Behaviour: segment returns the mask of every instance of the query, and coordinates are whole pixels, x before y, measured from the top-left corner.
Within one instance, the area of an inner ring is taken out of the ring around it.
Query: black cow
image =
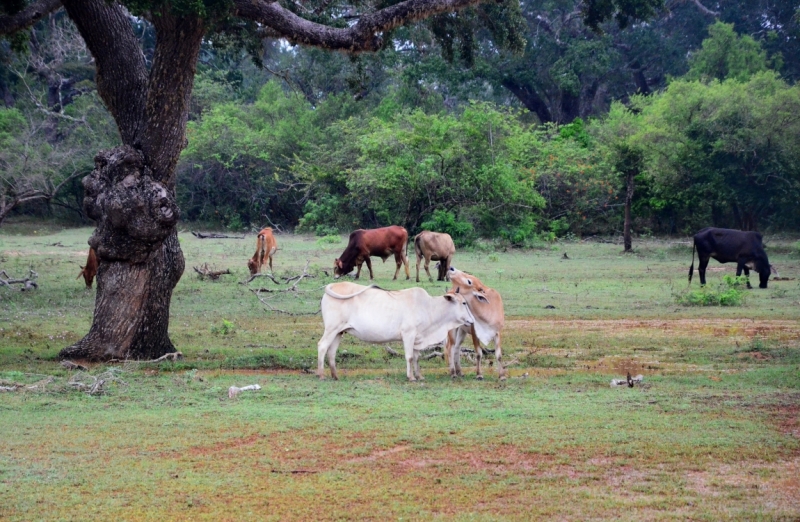
[[[706,284],[705,274],[709,259],[713,258],[721,263],[736,262],[737,266],[736,276],[740,276],[743,270],[748,279],[747,287],[752,288],[749,282],[749,272],[750,268],[759,273],[760,287],[766,289],[771,272],[771,268],[762,244],[762,235],[756,232],[708,227],[701,230],[694,236],[693,257],[689,272],[689,282],[691,283],[694,267],[694,252],[697,251],[699,262],[698,270],[702,286]]]

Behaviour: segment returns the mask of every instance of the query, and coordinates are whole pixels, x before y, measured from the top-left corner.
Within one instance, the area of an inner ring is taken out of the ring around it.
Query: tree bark
[[[86,195],[84,205],[87,215],[99,223],[89,241],[90,246],[95,249],[99,261],[97,293],[93,323],[89,332],[81,341],[60,351],[60,358],[96,360],[121,359],[151,359],[176,351],[168,335],[169,306],[172,292],[184,270],[184,259],[178,243],[176,228],[178,211],[173,192],[162,183],[154,180],[141,152],[129,146],[122,146],[97,154],[95,170],[83,180]]]
[[[192,85],[205,26],[199,17],[177,17],[166,11],[153,16],[157,38],[152,67],[148,75],[128,18],[118,5],[99,0],[64,0],[68,13],[81,20],[78,26],[97,62],[98,90],[116,121],[125,145],[97,154],[95,170],[83,180],[85,192],[84,207],[87,215],[99,223],[88,243],[95,249],[99,261],[97,294],[93,322],[88,334],[76,344],[62,350],[59,357],[92,360],[125,359],[154,359],[176,350],[168,335],[170,297],[186,266],[177,238],[178,209],[175,200],[175,171],[180,152],[185,145],[185,131]],[[120,62],[114,59],[119,55],[125,56]]]
[[[628,170],[626,178],[626,194],[625,205],[624,228],[623,234],[624,242],[624,252],[632,252],[631,222],[631,213],[632,201],[634,193],[634,170]]]
[[[522,102],[528,110],[535,113],[539,119],[541,123],[545,123],[553,121],[552,115],[546,103],[533,88],[526,85],[521,85],[510,78],[503,80],[502,85],[507,89]]]

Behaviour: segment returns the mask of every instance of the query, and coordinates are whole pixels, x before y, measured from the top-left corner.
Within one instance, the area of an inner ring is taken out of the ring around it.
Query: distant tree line
[[[798,230],[800,223],[796,202],[800,193],[800,90],[795,84],[798,57],[777,52],[798,44],[779,31],[797,30],[796,24],[741,36],[734,25],[717,22],[708,26],[709,14],[683,3],[650,24],[623,29],[609,25],[601,36],[564,17],[549,18],[522,3],[522,16],[529,24],[506,34],[508,50],[495,54],[490,41],[504,35],[477,30],[474,42],[430,38],[442,20],[422,28],[399,30],[395,47],[373,56],[350,58],[317,50],[297,50],[272,41],[260,49],[261,69],[240,46],[218,42],[204,46],[194,90],[186,148],[178,168],[178,197],[183,219],[241,230],[271,224],[322,235],[391,224],[449,232],[462,246],[479,237],[499,238],[519,246],[570,235],[623,233],[627,206],[629,227],[639,233],[685,233],[710,225],[747,229]],[[0,113],[0,217],[28,212],[82,217],[80,176],[91,170],[93,152],[116,142],[112,123],[97,99],[87,52],[70,38],[70,21],[53,16],[34,30],[35,44],[16,54],[5,43],[0,86],[7,106]],[[677,36],[682,30],[695,45],[689,54]],[[141,42],[153,41],[146,23],[138,31]],[[21,202],[20,195],[34,189],[44,196]],[[776,7],[753,8],[743,22]]]

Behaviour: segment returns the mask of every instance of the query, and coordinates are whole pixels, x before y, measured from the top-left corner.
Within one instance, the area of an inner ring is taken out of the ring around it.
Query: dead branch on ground
[[[239,393],[243,391],[260,390],[261,388],[259,384],[255,384],[242,387],[231,386],[228,391],[228,396],[230,400],[237,397]]]
[[[223,234],[211,233],[203,233],[192,231],[191,233],[196,237],[200,239],[207,239],[211,238],[216,239],[244,239],[245,237],[244,235],[240,236],[231,236]]]
[[[36,282],[38,275],[33,269],[30,269],[28,277],[22,278],[11,278],[5,270],[0,271],[0,285],[11,288],[11,285],[18,284],[24,285],[18,290],[23,291],[30,290],[39,288]]]
[[[128,383],[121,379],[120,376],[124,370],[115,367],[109,369],[102,373],[96,376],[81,371],[73,375],[69,380],[67,384],[90,395],[97,395],[105,393],[105,386],[109,383],[117,383],[126,386]]]
[[[255,279],[259,277],[266,277],[272,280],[275,284],[280,285],[281,283],[275,279],[275,277],[270,273],[255,273],[257,274],[253,274],[246,280],[239,283],[242,284],[247,284],[251,282]]]
[[[222,275],[227,274],[231,274],[230,269],[222,270],[212,270],[208,268],[208,264],[206,262],[201,268],[193,267],[194,270],[199,274],[199,278],[202,280],[207,277],[213,280],[217,280]]]
[[[136,364],[157,363],[169,360],[173,362],[183,358],[182,352],[174,352],[165,354],[160,357],[155,359],[142,361],[125,359],[126,360],[116,359],[112,359],[107,362],[113,363],[122,362],[126,364]]]
[[[62,367],[63,367],[70,370],[75,370],[88,371],[88,367],[84,366],[85,365],[78,364],[68,360],[64,360],[60,363]]]

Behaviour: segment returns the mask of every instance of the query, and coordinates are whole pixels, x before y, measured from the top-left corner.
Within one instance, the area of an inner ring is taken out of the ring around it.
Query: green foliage
[[[691,290],[675,295],[676,303],[686,306],[739,306],[744,303],[746,291],[745,286],[748,279],[744,276],[737,276],[725,275],[722,282],[717,290],[713,290],[706,287],[702,287],[698,290]]]
[[[235,333],[235,326],[233,322],[223,319],[220,326],[212,325],[210,329],[211,333],[217,335],[227,335]]]
[[[745,229],[756,229],[763,219],[772,219],[777,223],[789,223],[797,217],[791,210],[800,196],[800,148],[795,138],[800,132],[800,87],[788,85],[771,72],[761,72],[744,82],[733,80],[705,83],[681,80],[673,82],[662,96],[654,97],[641,107],[643,126],[637,137],[646,153],[645,164],[651,183],[651,206],[680,216],[689,230],[712,223]]]
[[[325,235],[320,237],[316,240],[316,244],[321,247],[325,247],[327,246],[341,243],[341,236],[334,234],[329,235]]]
[[[746,81],[756,73],[768,70],[770,66],[766,51],[749,35],[740,36],[735,32],[733,24],[728,24],[718,21],[708,28],[709,36],[702,42],[702,49],[692,54],[689,60],[690,68],[686,76],[688,80],[716,80],[734,79],[740,81]]]
[[[435,210],[428,220],[424,221],[420,227],[423,230],[448,233],[452,238],[456,246],[463,247],[470,246],[474,241],[474,230],[473,226],[470,222],[459,220],[453,212],[441,210]]]

